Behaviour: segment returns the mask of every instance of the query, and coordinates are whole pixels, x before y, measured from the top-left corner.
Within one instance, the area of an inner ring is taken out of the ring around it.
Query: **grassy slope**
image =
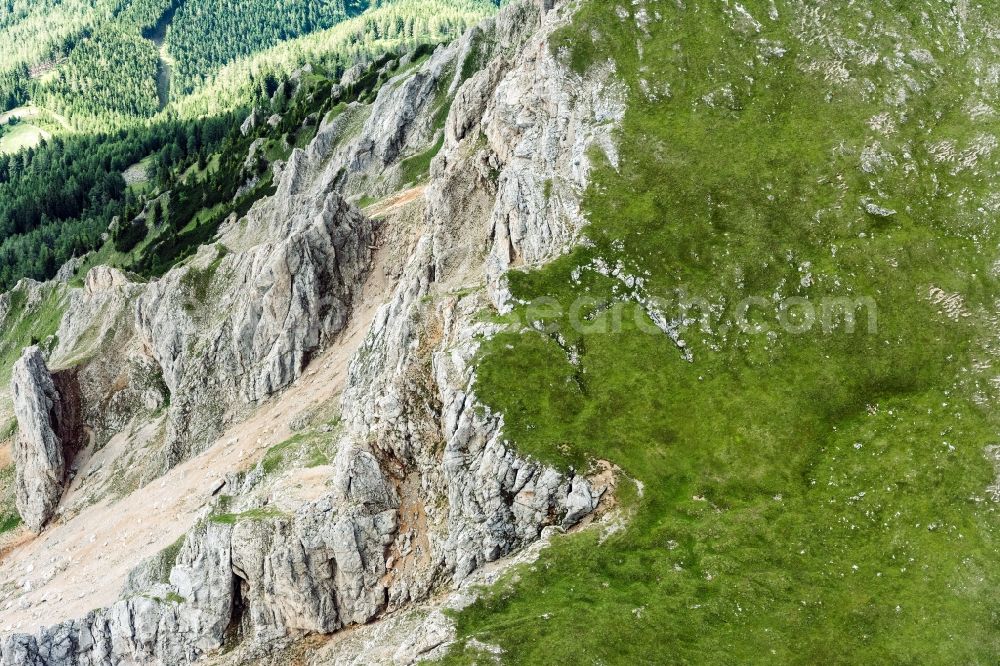
[[[584,292],[624,312],[622,332],[580,334],[563,317],[543,317],[551,336],[514,327],[485,346],[478,393],[506,416],[508,434],[524,451],[564,466],[599,457],[613,460],[645,484],[630,527],[600,543],[594,530],[558,540],[539,562],[458,616],[460,634],[503,646],[505,663],[996,663],[1000,656],[1000,563],[996,505],[984,499],[994,473],[983,450],[998,439],[990,342],[997,297],[996,164],[985,157],[970,169],[931,156],[938,141],[953,140],[960,152],[997,131],[996,121],[969,109],[996,103],[997,91],[974,66],[996,61],[996,45],[982,31],[1000,18],[996,5],[979,5],[960,26],[944,2],[880,2],[869,12],[869,3],[814,3],[823,17],[815,28],[797,3],[778,1],[775,21],[765,0],[744,3],[762,25],[761,34],[740,33],[740,17],[707,0],[618,3],[590,0],[556,42],[577,71],[611,58],[632,92],[621,140],[621,169],[600,168],[586,199],[592,247],[582,247],[539,272],[512,276],[514,296],[530,301],[549,295],[567,307]],[[867,295],[878,302],[878,332],[750,335],[724,327],[735,303],[747,296],[770,297]],[[693,326],[682,333],[695,359],[687,363],[669,337],[639,332],[626,289],[586,268],[597,257],[647,279],[647,292],[666,297],[681,288],[725,307],[708,334]],[[969,316],[950,321],[926,298],[931,285],[963,294]],[[860,169],[862,150],[878,141],[893,158],[873,174]],[[644,4],[652,21],[645,36],[632,17],[617,18],[616,5],[634,12]],[[861,210],[866,196],[901,212],[889,220]],[[868,121],[884,111],[894,120],[896,133],[878,134]],[[784,57],[763,57],[761,39],[782,42]],[[472,663],[475,651],[455,649],[447,661]],[[643,95],[642,78],[652,91],[671,91],[655,101]],[[812,286],[801,286],[804,262],[811,262]],[[836,80],[838,58],[851,78]],[[621,45],[642,43],[644,58]],[[808,71],[818,60],[831,63],[823,72]],[[864,60],[866,48],[885,57]],[[580,355],[574,366],[563,347]]]
[[[32,148],[38,145],[43,138],[48,138],[48,133],[32,124],[22,122],[13,126],[0,128],[0,155],[13,154],[24,148]]]
[[[2,297],[9,301],[9,308],[3,308],[3,316],[0,320],[0,384],[0,393],[6,389],[10,381],[13,365],[21,356],[24,349],[34,344],[52,344],[66,307],[66,291],[65,286],[48,284],[40,288],[38,300],[34,300],[30,298],[26,283],[21,283]]]

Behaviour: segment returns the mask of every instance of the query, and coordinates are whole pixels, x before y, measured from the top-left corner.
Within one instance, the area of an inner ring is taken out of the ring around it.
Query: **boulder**
[[[39,347],[30,347],[13,367],[11,389],[19,431],[12,448],[16,472],[16,505],[25,525],[34,532],[39,532],[54,513],[63,492],[67,466],[67,454],[72,454],[80,439],[78,391],[74,391],[75,377],[70,373],[53,376],[49,372]]]

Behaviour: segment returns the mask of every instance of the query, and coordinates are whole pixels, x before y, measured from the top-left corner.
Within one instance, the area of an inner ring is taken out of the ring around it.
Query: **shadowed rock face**
[[[19,432],[14,444],[13,453],[16,469],[16,499],[18,509],[25,524],[37,533],[52,516],[62,495],[68,462],[82,444],[81,406],[80,391],[75,372],[71,371],[50,374],[38,347],[30,347],[14,367],[12,377],[12,391]]]
[[[83,415],[84,411],[83,396],[79,380],[79,372],[77,368],[72,368],[66,370],[53,372],[51,376],[57,393],[60,398],[60,410],[55,419],[54,424],[56,435],[62,443],[63,455],[68,470],[72,465],[74,457],[86,445],[87,433]]]

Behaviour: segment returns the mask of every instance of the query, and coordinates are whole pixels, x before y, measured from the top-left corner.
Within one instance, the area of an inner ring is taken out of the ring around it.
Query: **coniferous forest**
[[[34,86],[32,98],[37,104],[69,118],[80,118],[78,125],[91,125],[100,130],[100,119],[107,117],[130,119],[149,118],[159,110],[157,95],[157,76],[159,61],[156,51],[151,42],[136,34],[116,28],[107,28],[102,32],[81,42],[61,66],[51,72],[44,85]],[[87,124],[84,119],[96,119]]]
[[[0,0],[0,291],[25,278],[50,279],[66,260],[105,248],[120,254],[133,253],[134,270],[149,274],[161,272],[199,242],[205,242],[221,221],[216,205],[233,200],[238,184],[236,180],[250,140],[239,133],[239,125],[251,108],[288,104],[280,92],[291,71],[306,64],[314,65],[327,85],[354,63],[376,63],[384,53],[405,53],[452,38],[496,8],[492,0],[43,0]],[[4,149],[3,135],[16,129],[22,133],[37,126],[35,144]],[[214,160],[213,184],[228,183],[224,188],[205,186],[204,174]],[[166,231],[145,243],[147,231],[167,222]],[[267,192],[265,182],[238,206]],[[130,224],[138,215],[151,225]],[[301,124],[305,109],[292,116]]]
[[[128,167],[149,155],[156,155],[155,167],[168,174],[194,162],[217,149],[234,125],[235,116],[222,116],[198,121],[167,122],[120,131],[110,135],[98,134],[55,138],[38,148],[0,157],[0,290],[5,290],[22,277],[41,279],[51,277],[63,262],[97,248],[114,217],[126,218],[138,213],[138,200],[128,187],[122,174]]]
[[[171,23],[168,36],[170,51],[176,63],[174,87],[181,93],[190,92],[221,66],[238,58],[248,56],[287,40],[319,30],[329,28],[346,18],[358,15],[368,7],[368,0],[224,0],[194,0],[180,4]]]

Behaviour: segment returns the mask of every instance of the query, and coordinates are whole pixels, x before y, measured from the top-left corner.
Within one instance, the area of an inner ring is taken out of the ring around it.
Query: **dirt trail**
[[[364,213],[371,218],[375,218],[384,216],[396,211],[423,197],[427,186],[418,186],[373,204],[363,209]]]
[[[398,260],[396,244],[412,242],[412,238],[398,238],[379,249],[357,307],[346,330],[329,350],[313,361],[296,383],[281,395],[262,405],[250,418],[230,428],[209,449],[124,498],[114,502],[102,501],[86,508],[66,522],[52,526],[36,538],[14,543],[0,563],[0,632],[35,632],[41,627],[85,615],[89,611],[116,602],[129,572],[143,559],[160,552],[183,536],[202,515],[214,489],[227,473],[252,468],[269,448],[292,437],[290,422],[305,411],[335,399],[343,390],[350,361],[363,341],[378,310],[394,286],[389,265]],[[79,479],[88,475],[89,467],[103,464],[97,454],[80,471]],[[300,478],[324,487],[328,479],[316,474]],[[407,198],[412,203],[423,190]],[[308,496],[309,488],[299,490]]]

